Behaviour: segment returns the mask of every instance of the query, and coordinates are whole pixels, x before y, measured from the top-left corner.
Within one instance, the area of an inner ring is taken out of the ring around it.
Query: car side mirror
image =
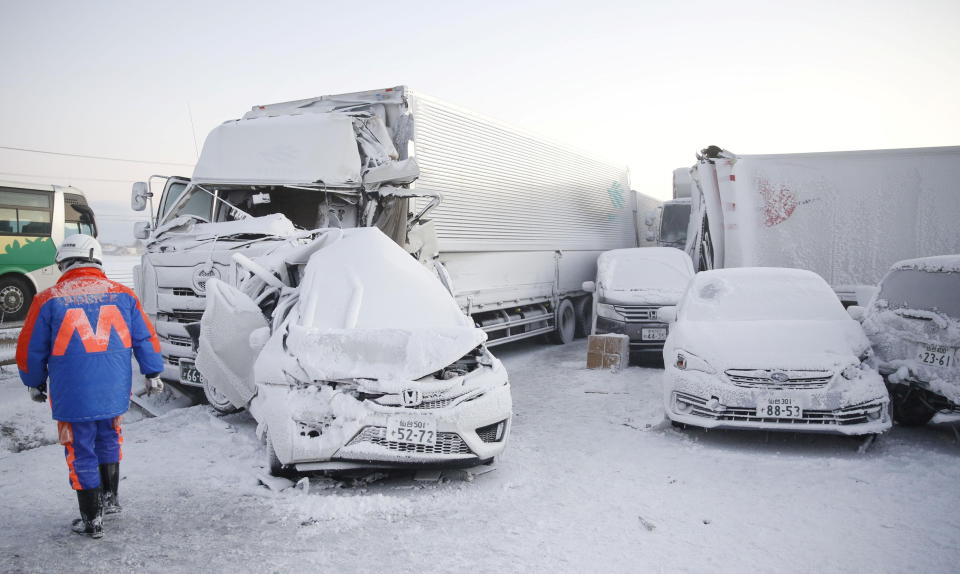
[[[152,230],[149,222],[143,221],[134,223],[134,237],[137,239],[144,240],[148,238]]]
[[[131,206],[134,211],[142,211],[146,209],[148,200],[152,195],[149,189],[148,183],[140,181],[133,184],[131,192]]]
[[[864,307],[857,305],[852,305],[847,308],[847,312],[852,319],[859,322],[863,322],[866,314]]]
[[[660,307],[657,311],[657,317],[659,321],[667,323],[671,323],[676,322],[677,318],[677,306],[667,306],[665,307]]]
[[[584,281],[582,284],[582,290],[589,293],[594,293],[596,290],[596,285],[594,281]]]

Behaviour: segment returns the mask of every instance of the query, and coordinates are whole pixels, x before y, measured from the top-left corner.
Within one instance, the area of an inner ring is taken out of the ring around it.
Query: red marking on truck
[[[763,202],[762,209],[764,226],[771,227],[781,223],[789,218],[794,212],[798,204],[797,195],[783,184],[776,188],[766,179],[758,178],[758,188]]]
[[[730,174],[729,176],[729,180],[732,181],[736,181],[736,177],[735,174]]]

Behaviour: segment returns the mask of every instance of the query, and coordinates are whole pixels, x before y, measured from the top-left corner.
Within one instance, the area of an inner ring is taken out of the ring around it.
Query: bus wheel
[[[0,320],[4,322],[19,321],[24,319],[28,311],[34,295],[33,288],[25,279],[15,276],[0,277]]]

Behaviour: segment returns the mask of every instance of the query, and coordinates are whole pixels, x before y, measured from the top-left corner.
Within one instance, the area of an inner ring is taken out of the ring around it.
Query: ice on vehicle
[[[662,354],[667,373],[664,398],[667,415],[673,421],[696,426],[864,434],[882,432],[890,427],[887,392],[877,371],[866,364],[870,345],[859,324],[850,318],[826,282],[814,273],[802,270],[769,268],[742,268],[702,272],[696,275],[680,303]]]
[[[873,345],[875,363],[891,384],[895,416],[904,424],[924,424],[938,411],[960,411],[960,273],[960,254],[908,260],[896,263],[881,282],[879,291],[864,313],[863,326]]]
[[[438,279],[378,229],[327,230],[308,246],[275,253],[256,262],[238,257],[239,289],[215,280],[209,282],[207,307],[202,319],[197,365],[210,384],[236,407],[248,407],[266,434],[278,464],[309,470],[345,464],[372,466],[387,464],[475,464],[495,458],[505,447],[512,411],[508,378],[501,364],[484,348],[485,332],[473,326]]]

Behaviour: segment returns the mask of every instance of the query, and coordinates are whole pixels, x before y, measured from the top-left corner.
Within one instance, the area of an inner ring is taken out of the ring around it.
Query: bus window
[[[44,192],[19,191],[8,188],[0,188],[0,233],[10,234],[40,236],[49,236],[51,229],[51,194]]]

